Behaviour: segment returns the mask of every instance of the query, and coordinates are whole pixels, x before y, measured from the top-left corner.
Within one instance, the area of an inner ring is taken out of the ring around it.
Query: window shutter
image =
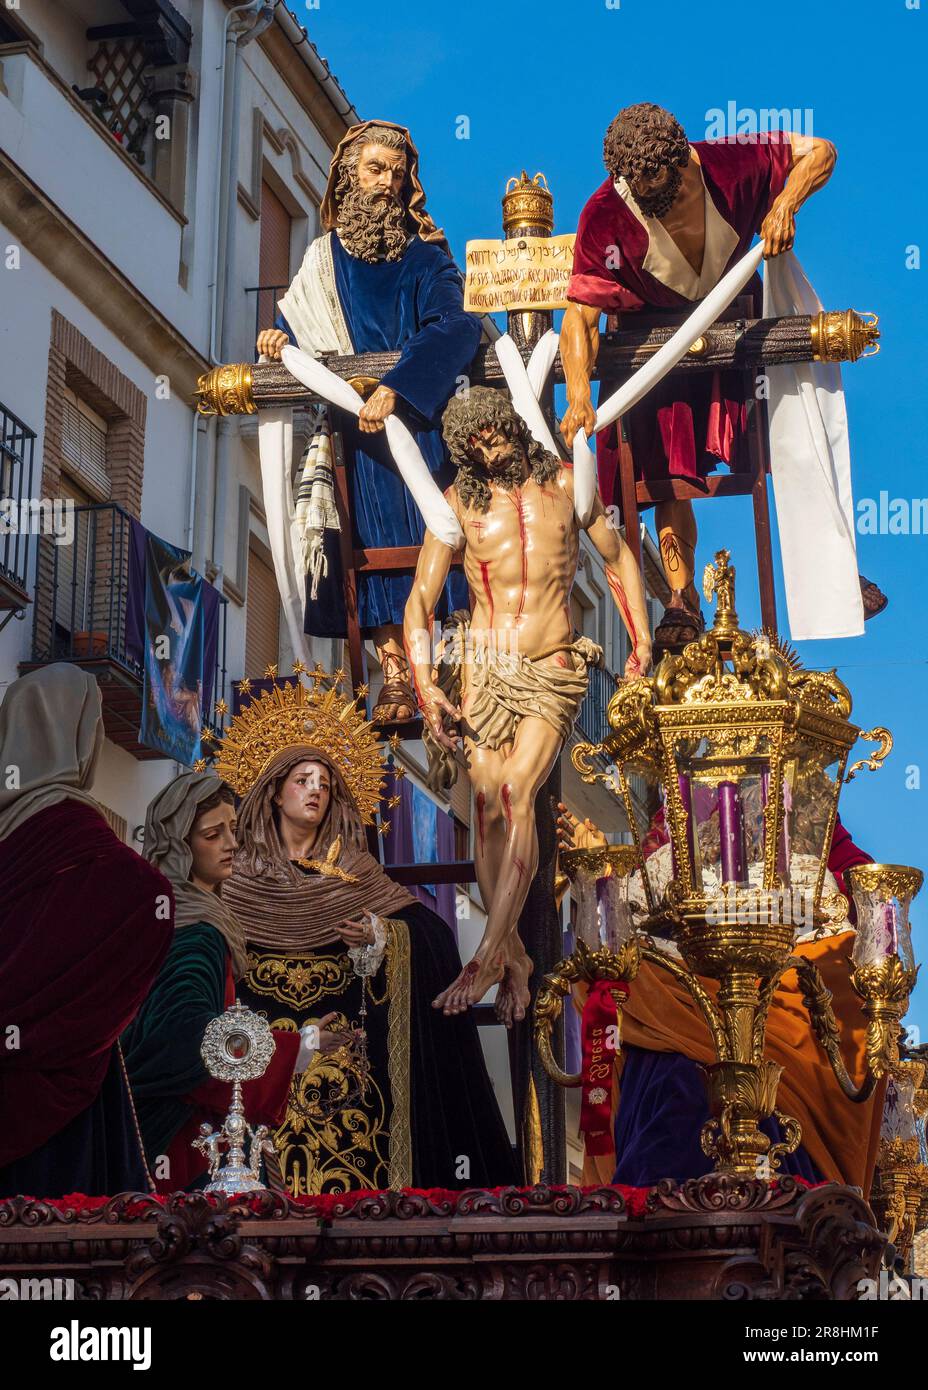
[[[249,547],[246,610],[245,676],[253,679],[262,677],[268,665],[277,663],[279,658],[279,597],[274,571],[253,549]]]
[[[290,282],[291,218],[285,205],[266,182],[262,182],[261,199],[259,281],[260,286],[276,287],[276,293],[268,289],[259,294],[259,328],[272,328],[277,312],[277,302]]]
[[[75,512],[75,529],[73,545],[54,546],[53,554],[57,565],[57,584],[55,602],[55,621],[63,634],[70,635],[93,627],[89,615],[91,579],[90,574],[90,544],[91,530],[88,511],[83,510]],[[59,481],[59,498],[73,502],[75,507],[86,508],[94,501],[86,490],[66,473],[62,471]]]
[[[112,494],[106,467],[107,422],[76,396],[69,388],[65,388],[61,443],[63,457],[68,469],[90,493],[93,500],[106,502]]]

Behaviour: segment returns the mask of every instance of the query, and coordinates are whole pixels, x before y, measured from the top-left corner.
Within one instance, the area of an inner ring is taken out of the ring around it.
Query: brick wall
[[[53,309],[49,352],[41,497],[54,499],[62,495],[64,388],[69,387],[107,421],[105,468],[110,482],[110,500],[135,517],[140,518],[143,484],[145,427],[147,403],[144,393],[58,311]],[[121,636],[127,578],[124,527],[115,546],[111,512],[97,518],[83,513],[76,544],[85,544],[89,534],[94,539],[93,612],[84,616],[83,624],[95,630],[101,625]],[[34,655],[39,659],[54,658],[52,590],[55,558],[51,544],[42,537],[38,548],[34,623]],[[118,596],[115,612],[112,599],[113,592]]]

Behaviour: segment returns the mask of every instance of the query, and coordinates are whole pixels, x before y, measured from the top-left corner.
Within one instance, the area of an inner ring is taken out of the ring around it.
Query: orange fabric
[[[880,1129],[884,1086],[881,1082],[871,1100],[858,1105],[845,1098],[810,1027],[794,970],[782,978],[768,1014],[766,1056],[784,1067],[778,1093],[778,1109],[799,1121],[802,1131],[801,1143],[825,1179],[861,1187],[867,1196],[873,1176]],[[680,1053],[703,1065],[717,1060],[703,1016],[682,984],[660,967],[643,964],[623,1009],[622,1042],[653,1051]],[[849,963],[854,937],[851,932],[797,946],[794,953],[814,961],[833,996],[832,1004],[841,1030],[842,1056],[854,1082],[859,1086],[865,1077],[865,1025],[859,999],[850,985]],[[586,1160],[583,1175],[584,1184],[612,1180],[603,1173],[613,1160],[608,1157]],[[618,1076],[613,1086],[613,1114],[617,1110],[620,1085]],[[719,989],[716,981],[702,980],[713,999]],[[578,1003],[582,1003],[582,987],[578,987]]]

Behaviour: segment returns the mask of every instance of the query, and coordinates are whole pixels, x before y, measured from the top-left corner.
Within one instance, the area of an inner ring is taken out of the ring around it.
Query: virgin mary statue
[[[446,1017],[430,1006],[442,983],[461,967],[448,925],[391,879],[365,846],[364,824],[372,824],[382,788],[383,748],[353,701],[317,669],[304,683],[276,684],[240,711],[223,741],[216,770],[240,796],[237,855],[222,897],[244,926],[249,958],[237,997],[267,1018],[274,1030],[320,1026],[320,1049],[307,1070],[294,1076],[284,1121],[274,1135],[286,1184],[293,1195],[404,1187],[496,1186],[516,1181],[513,1155],[488,1075],[473,1019],[468,1015]]]

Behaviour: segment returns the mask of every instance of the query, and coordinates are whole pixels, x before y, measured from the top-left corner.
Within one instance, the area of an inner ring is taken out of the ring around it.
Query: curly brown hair
[[[531,477],[540,483],[556,477],[562,466],[560,461],[536,441],[508,399],[502,392],[487,387],[472,387],[467,392],[452,397],[445,409],[442,419],[442,432],[452,460],[458,469],[455,485],[464,505],[484,512],[489,509],[492,500],[487,469],[469,456],[469,437],[488,425],[494,425],[507,437],[520,443],[527,459]],[[516,460],[510,468],[494,476],[493,481],[508,491],[522,482],[522,463]]]
[[[612,121],[606,132],[603,149],[604,164],[613,178],[634,179],[642,175],[652,178],[664,167],[671,166],[682,169],[688,163],[690,146],[684,129],[671,113],[653,103],[640,103],[623,109]]]

